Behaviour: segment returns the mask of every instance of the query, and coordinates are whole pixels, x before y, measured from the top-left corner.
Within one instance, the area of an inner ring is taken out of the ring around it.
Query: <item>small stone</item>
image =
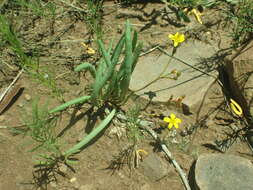
[[[70,183],[73,183],[77,180],[76,177],[74,177],[70,179]]]
[[[18,106],[18,107],[23,108],[24,106],[24,104],[23,103],[19,103]]]
[[[61,164],[59,167],[59,170],[64,173],[66,173],[68,168],[65,164]]]
[[[30,101],[31,100],[31,96],[29,94],[25,94],[24,96],[26,100],[26,101]]]
[[[253,184],[252,178],[253,174],[253,168],[252,163],[248,160],[244,158],[237,156],[233,155],[217,154],[204,154],[199,157],[196,163],[195,170],[195,178],[196,188],[202,190],[231,190],[229,189],[238,190],[252,190]]]
[[[1,122],[5,121],[5,116],[4,115],[0,115],[0,122]]]
[[[140,171],[152,181],[154,182],[162,178],[168,174],[170,170],[167,163],[166,163],[159,157],[155,154],[151,153],[140,163]]]

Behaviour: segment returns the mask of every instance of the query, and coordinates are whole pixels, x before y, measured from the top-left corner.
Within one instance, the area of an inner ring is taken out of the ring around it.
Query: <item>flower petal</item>
[[[178,41],[181,43],[185,41],[185,37],[183,33],[182,35],[179,36]]]
[[[174,123],[174,127],[177,128],[179,127],[177,123]]]
[[[171,123],[171,119],[168,117],[164,117],[163,120],[164,121],[169,123],[170,121]]]
[[[168,37],[172,40],[176,39],[175,38],[175,36],[171,34],[169,34]]]
[[[231,109],[238,115],[241,116],[243,113],[242,109],[238,103],[232,99],[230,99],[230,103],[231,101],[230,105]]]
[[[179,43],[176,41],[174,41],[174,47],[177,47]]]
[[[175,119],[175,123],[181,123],[182,122],[181,119],[177,118]]]
[[[173,126],[173,123],[171,123],[173,122],[169,123],[168,127],[170,130]]]
[[[173,121],[176,117],[175,114],[171,113],[170,117]]]

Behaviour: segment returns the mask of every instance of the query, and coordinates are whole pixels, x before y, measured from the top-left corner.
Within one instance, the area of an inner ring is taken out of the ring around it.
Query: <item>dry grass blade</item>
[[[21,89],[22,88],[20,84],[16,85],[8,91],[4,98],[3,99],[0,103],[0,116],[2,113],[7,107],[11,102],[16,95],[18,94]]]

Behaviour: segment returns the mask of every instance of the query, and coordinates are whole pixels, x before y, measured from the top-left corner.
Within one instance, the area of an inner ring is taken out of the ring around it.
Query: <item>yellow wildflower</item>
[[[85,48],[87,53],[90,55],[91,55],[95,54],[95,50],[93,48],[89,47],[88,46],[88,45],[82,42],[83,43],[81,43],[84,48]]]
[[[230,99],[230,106],[231,108],[234,112],[236,114],[239,116],[241,116],[243,113],[242,109],[238,103],[232,99]]]
[[[197,9],[193,9],[187,13],[189,14],[187,15],[192,14],[193,14],[198,22],[201,24],[203,24],[201,19],[201,15],[202,15]]]
[[[91,55],[95,54],[95,50],[89,47],[87,50],[86,50],[89,55]]]
[[[177,118],[176,118],[175,114],[172,113],[170,116],[171,117],[164,117],[164,119],[163,120],[168,123],[169,123],[168,126],[169,129],[173,127],[174,126],[176,128],[180,127],[177,125],[182,122],[181,119]]]
[[[169,34],[168,36],[172,41],[173,39],[174,45],[174,47],[176,47],[181,43],[185,41],[185,37],[184,34],[179,34],[178,31],[175,35]]]

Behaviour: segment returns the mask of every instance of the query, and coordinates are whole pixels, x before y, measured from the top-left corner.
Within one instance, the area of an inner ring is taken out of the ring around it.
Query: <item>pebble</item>
[[[59,167],[59,170],[64,173],[66,173],[68,168],[65,164],[61,164]]]
[[[23,103],[19,103],[18,106],[18,107],[23,108],[24,106],[24,104]]]
[[[31,100],[31,96],[29,94],[25,94],[24,96],[26,100],[26,101],[30,101]]]

